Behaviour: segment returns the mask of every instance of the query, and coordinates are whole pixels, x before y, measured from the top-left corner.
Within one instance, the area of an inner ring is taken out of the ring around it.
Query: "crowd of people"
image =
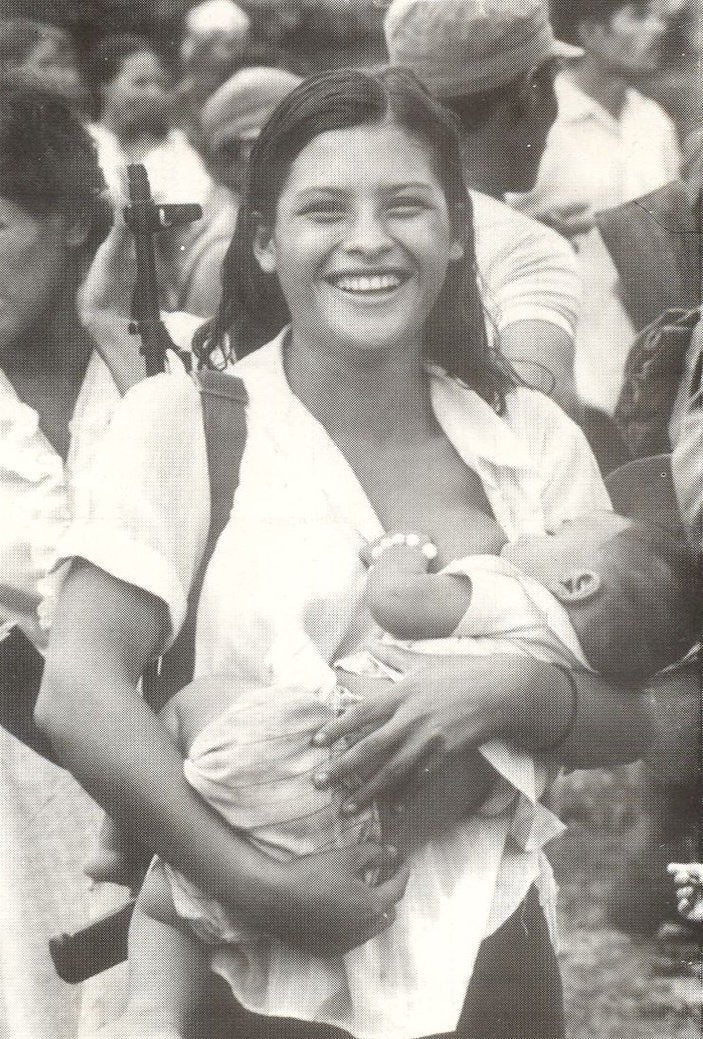
[[[382,18],[387,62],[314,74],[246,59],[253,15],[230,0],[206,0],[185,13],[176,63],[154,38],[107,34],[84,54],[63,28],[23,18],[0,20],[0,821],[6,847],[0,862],[0,1035],[18,1039],[209,1039],[218,1036],[390,1039],[564,1039],[565,1027],[554,927],[557,891],[545,848],[563,829],[552,789],[562,770],[606,768],[644,758],[652,773],[698,790],[700,555],[703,545],[702,131],[683,139],[662,106],[642,93],[676,5],[656,0],[438,0],[391,0]],[[156,205],[199,204],[200,220],[154,232],[155,266],[168,348],[161,373],[148,378],[129,312],[138,271],[125,218],[128,164],[144,165]],[[124,965],[72,989],[55,975],[47,942],[124,903],[126,884],[137,895],[129,933],[129,984]],[[702,864],[673,862],[670,886],[692,927],[703,917]]]

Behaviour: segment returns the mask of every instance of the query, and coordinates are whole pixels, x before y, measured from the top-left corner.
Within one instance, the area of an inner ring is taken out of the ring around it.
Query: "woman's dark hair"
[[[101,89],[109,84],[118,76],[125,61],[134,54],[145,52],[159,53],[154,44],[147,38],[133,33],[113,34],[104,38],[94,47],[88,58],[86,72],[93,98],[95,109],[99,112],[102,106]]]
[[[112,213],[93,140],[65,103],[55,95],[27,88],[0,84],[0,194],[21,207],[37,219],[43,219],[51,210],[58,210],[70,218],[80,215],[88,219],[89,233],[84,246],[85,252],[91,256],[106,236],[112,223]]]
[[[344,68],[307,80],[283,100],[264,127],[251,153],[248,179],[232,241],[224,259],[222,271],[223,297],[216,317],[197,335],[193,345],[200,357],[208,357],[215,349],[241,357],[275,336],[291,319],[275,275],[263,274],[254,256],[253,242],[261,221],[273,225],[277,202],[295,157],[321,133],[392,121],[427,146],[444,191],[455,235],[463,245],[464,260],[450,263],[444,286],[426,325],[426,357],[472,387],[501,412],[506,391],[517,382],[508,363],[488,345],[483,307],[478,287],[471,200],[464,184],[458,139],[452,117],[434,101],[411,73],[395,68],[373,73]]]

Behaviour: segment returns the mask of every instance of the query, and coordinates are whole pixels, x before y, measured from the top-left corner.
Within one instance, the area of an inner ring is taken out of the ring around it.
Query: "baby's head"
[[[700,613],[697,565],[683,531],[663,524],[636,522],[611,512],[600,511],[567,521],[550,535],[522,537],[504,549],[502,555],[552,592],[568,611],[590,664],[609,677],[636,680],[646,678],[681,658],[698,638]]]

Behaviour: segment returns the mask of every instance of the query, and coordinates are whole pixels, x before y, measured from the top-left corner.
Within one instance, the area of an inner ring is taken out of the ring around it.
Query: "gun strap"
[[[195,634],[198,605],[206,571],[218,540],[228,521],[237,484],[246,441],[246,406],[248,399],[245,386],[240,379],[219,371],[204,370],[193,374],[201,394],[209,473],[211,502],[210,528],[202,560],[189,594],[185,622],[174,644],[160,660],[158,668],[148,668],[143,677],[144,698],[155,711],[159,711],[172,695],[192,680],[195,660]]]

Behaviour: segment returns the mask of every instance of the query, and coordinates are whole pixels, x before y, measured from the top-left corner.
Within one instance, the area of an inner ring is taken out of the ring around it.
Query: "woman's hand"
[[[330,744],[343,737],[352,745],[316,779],[317,785],[340,784],[356,790],[344,809],[350,814],[423,772],[433,772],[458,751],[477,747],[497,735],[511,733],[516,715],[512,706],[526,670],[534,663],[518,656],[442,658],[430,658],[418,665],[416,656],[395,647],[379,643],[370,647],[374,657],[406,674],[398,684],[377,681],[378,692],[364,693],[364,700],[324,727],[314,739],[318,745]],[[358,691],[355,684],[349,683],[353,691]]]
[[[338,849],[296,859],[282,867],[285,878],[283,889],[274,894],[263,928],[270,931],[273,923],[277,934],[288,943],[316,956],[326,956],[346,953],[388,928],[395,918],[395,904],[403,897],[409,873],[394,849],[371,841],[359,845]],[[364,877],[374,873],[387,876],[390,869],[393,874],[375,887],[364,882]]]
[[[82,323],[91,335],[97,351],[107,366],[121,394],[125,393],[131,386],[145,378],[146,374],[144,359],[140,352],[140,338],[130,332],[131,303],[136,277],[136,262],[133,243],[122,218],[118,217],[108,236],[98,250],[78,295],[79,312]]]

